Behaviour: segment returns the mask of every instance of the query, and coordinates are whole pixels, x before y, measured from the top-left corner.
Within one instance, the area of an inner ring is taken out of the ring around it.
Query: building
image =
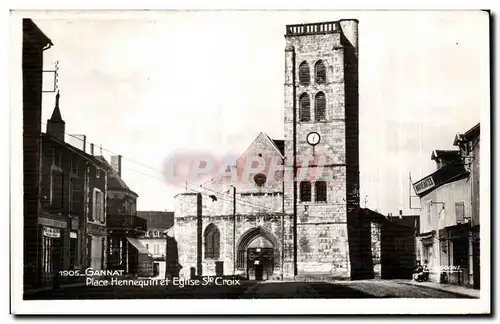
[[[410,279],[413,272],[416,266],[417,244],[416,238],[419,228],[418,220],[419,216],[410,215],[390,216],[385,216],[375,211],[365,208],[361,209],[363,224],[369,223],[371,231],[371,248],[373,264],[373,277],[384,279]]]
[[[430,279],[435,282],[443,282],[471,286],[479,288],[479,275],[480,271],[479,262],[479,137],[480,129],[479,124],[468,131],[455,137],[453,145],[459,148],[455,150],[435,150],[430,158],[436,162],[436,171],[413,184],[415,192],[419,196],[421,205],[419,247],[419,256],[422,261],[427,260],[431,270]]]
[[[152,256],[154,264],[153,263],[154,276],[158,276],[165,277],[166,272],[172,276],[177,276],[178,274],[175,269],[178,265],[177,246],[172,231],[172,227],[174,223],[174,212],[148,211],[138,211],[137,216],[147,220],[147,231],[144,235],[139,236],[139,240],[146,248]],[[168,269],[164,268],[168,265]]]
[[[82,272],[87,268],[106,269],[105,245],[106,241],[106,219],[105,215],[106,205],[106,186],[107,178],[104,166],[98,159],[65,142],[65,123],[62,118],[59,103],[60,95],[57,93],[55,107],[51,117],[47,123],[47,131],[41,135],[40,183],[39,190],[38,231],[40,239],[39,252],[40,286],[49,286],[70,283],[83,278],[62,272],[78,270]]]
[[[122,160],[121,156],[112,156],[110,165],[103,156],[96,157],[105,165],[108,178],[107,190],[107,235],[108,239],[107,246],[107,267],[111,270],[123,270],[125,274],[132,276],[152,276],[152,260],[146,247],[139,242],[138,237],[142,235],[146,232],[147,228],[146,220],[137,216],[136,208],[138,195],[128,187],[121,177],[121,168]]]
[[[37,288],[40,284],[39,249],[41,237],[39,230],[38,222],[40,167],[40,142],[42,106],[43,52],[53,46],[51,41],[38,27],[31,19],[23,19],[22,24],[23,35],[22,50],[23,107],[23,191],[24,196],[23,233],[24,244],[23,249],[23,275],[23,285],[26,290]]]
[[[358,80],[358,20],[341,20],[332,22],[286,26],[284,106],[284,140],[271,139],[261,132],[251,145],[227,171],[236,173],[241,178],[221,184],[215,179],[196,190],[176,195],[175,234],[179,249],[180,275],[186,277],[195,275],[239,275],[247,278],[258,279],[305,277],[354,278],[369,277],[371,272],[366,265],[371,264],[370,241],[370,228],[361,226],[359,209]],[[246,161],[257,157],[266,161],[267,171],[247,175],[244,170]],[[306,177],[300,181],[295,176],[302,172],[301,167],[306,159],[314,160],[306,170],[308,174],[321,174],[327,177]],[[275,172],[270,171],[272,162],[277,162],[279,170]]]

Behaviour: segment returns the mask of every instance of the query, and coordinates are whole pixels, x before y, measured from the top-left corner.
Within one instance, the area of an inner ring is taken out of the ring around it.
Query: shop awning
[[[134,238],[127,237],[127,240],[137,249],[139,253],[144,254],[149,254],[149,252],[147,249],[141,242]]]

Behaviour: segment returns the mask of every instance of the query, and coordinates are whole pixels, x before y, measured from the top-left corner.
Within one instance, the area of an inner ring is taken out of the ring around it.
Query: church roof
[[[277,140],[273,139],[268,135],[264,133],[263,133],[274,145],[281,154],[283,157],[284,155],[284,140]]]

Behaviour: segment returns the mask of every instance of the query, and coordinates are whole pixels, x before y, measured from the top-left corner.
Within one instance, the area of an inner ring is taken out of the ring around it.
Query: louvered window
[[[309,66],[307,62],[302,62],[299,67],[299,83],[300,85],[304,85],[306,86],[310,84],[310,71]]]
[[[308,94],[305,93],[300,96],[299,103],[299,117],[300,121],[310,121],[310,99]]]
[[[327,185],[325,181],[317,181],[315,184],[316,197],[316,201],[319,202],[326,202],[327,200]]]
[[[300,201],[305,202],[310,202],[311,200],[311,183],[307,181],[304,181],[300,182]]]
[[[315,99],[315,117],[316,121],[324,121],[326,118],[325,114],[326,106],[326,100],[324,92],[320,92],[316,94]]]

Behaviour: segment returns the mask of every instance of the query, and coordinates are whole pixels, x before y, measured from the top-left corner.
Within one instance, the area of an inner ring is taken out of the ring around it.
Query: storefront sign
[[[60,236],[60,229],[56,228],[46,227],[44,225],[43,230],[43,235],[48,237],[55,238],[59,238]]]
[[[432,176],[430,176],[428,177],[423,179],[415,184],[414,185],[414,189],[417,195],[428,190],[434,187],[435,185]]]
[[[76,232],[70,232],[70,238],[76,239],[78,236]]]
[[[39,224],[45,226],[61,228],[65,228],[67,227],[67,223],[64,221],[47,218],[39,217],[38,220]]]

